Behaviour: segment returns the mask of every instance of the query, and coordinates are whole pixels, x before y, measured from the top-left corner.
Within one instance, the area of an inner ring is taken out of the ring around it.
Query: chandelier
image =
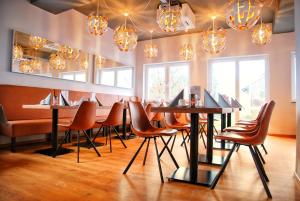
[[[19,67],[20,71],[24,73],[32,73],[33,71],[33,69],[31,65],[29,60],[22,60],[21,62],[20,60]]]
[[[122,25],[117,27],[114,33],[114,40],[116,44],[121,51],[125,51],[125,52],[133,50],[136,46],[138,37],[133,28],[129,27],[127,27],[127,19],[128,13],[125,13],[125,24]]]
[[[107,60],[103,57],[99,55],[96,55],[95,58],[95,64],[97,68],[101,68],[102,67],[102,63],[103,65],[106,61]]]
[[[84,67],[82,68],[86,70],[88,69],[89,62],[88,61],[88,55],[86,54],[82,54],[80,60],[80,67]]]
[[[66,63],[65,59],[58,54],[57,53],[53,53],[50,55],[49,62],[50,65],[53,69],[58,70],[62,70],[66,68]]]
[[[97,10],[96,15],[91,14],[91,15],[88,16],[88,27],[90,34],[95,35],[101,35],[107,30],[108,24],[108,18],[105,16],[103,16],[99,15],[99,0],[97,2]]]
[[[213,26],[212,30],[208,30],[208,31],[202,33],[202,39],[203,47],[205,51],[211,54],[217,54],[224,50],[226,43],[226,37],[225,33],[226,33],[224,29],[216,29],[215,26],[215,17],[213,17]]]
[[[227,24],[232,28],[236,30],[247,30],[251,28],[256,24],[259,19],[261,11],[261,7],[254,1],[256,0],[231,0],[228,9],[227,7],[226,18]]]
[[[72,60],[76,60],[79,56],[79,50],[75,49],[72,48],[66,45],[62,45],[62,47],[61,45],[58,51],[58,54],[65,59]]]
[[[153,44],[152,37],[153,30],[152,32],[152,30],[150,31],[151,35],[151,39],[149,44],[145,44],[144,49],[145,56],[148,58],[153,58],[157,57],[158,53],[158,48],[156,44]]]
[[[264,45],[268,44],[271,40],[272,34],[272,29],[270,25],[265,24],[261,22],[260,24],[255,26],[252,33],[252,42],[259,45]]]
[[[163,31],[168,32],[175,32],[180,25],[181,21],[181,9],[180,5],[172,5],[171,7],[171,0],[169,0],[169,4],[160,4],[158,9],[157,12],[157,22],[159,26]]]
[[[192,59],[193,55],[194,57],[194,52],[192,46],[189,44],[184,44],[180,49],[180,55],[183,59],[187,61]]]
[[[40,49],[40,48],[44,47],[45,43],[46,45],[47,40],[43,38],[38,36],[34,36],[30,35],[29,40],[29,45],[36,50]]]
[[[24,55],[23,48],[19,45],[14,45],[13,50],[13,58],[14,60],[18,60],[23,58],[23,53]]]
[[[32,59],[29,61],[30,65],[33,70],[41,70],[42,62],[39,60],[35,58],[33,59]]]

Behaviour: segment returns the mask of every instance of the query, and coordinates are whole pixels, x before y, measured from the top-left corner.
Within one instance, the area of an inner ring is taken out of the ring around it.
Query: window
[[[291,90],[292,98],[291,96],[292,102],[296,102],[296,56],[295,52],[292,52],[291,57],[292,68],[291,69],[291,88],[292,92]]]
[[[132,88],[133,82],[133,68],[129,67],[125,67],[120,68],[113,68],[101,69],[97,71],[97,84],[100,84],[113,87],[126,88]]]
[[[63,72],[59,74],[59,77],[63,79],[70,80],[78,81],[82,82],[86,82],[87,78],[87,75],[85,71],[80,71],[76,72]]]
[[[255,119],[261,107],[266,101],[266,80],[267,61],[267,57],[263,56],[249,56],[247,57],[239,57],[219,59],[213,59],[209,61],[209,87],[212,93],[216,98],[218,94],[224,94],[228,96],[237,98],[243,107],[242,111],[240,112],[239,117],[243,119]]]
[[[144,66],[145,80],[144,86],[145,98],[148,100],[154,100],[158,101],[165,100],[171,100],[183,89],[187,88],[189,85],[189,67],[188,63],[180,62],[175,63],[149,64]]]

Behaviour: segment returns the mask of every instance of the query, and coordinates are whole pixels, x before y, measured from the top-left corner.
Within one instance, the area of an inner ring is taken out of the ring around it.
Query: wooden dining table
[[[65,110],[78,109],[79,107],[78,105],[74,106],[70,106],[52,105],[44,105],[38,104],[26,105],[26,104],[21,107],[25,109],[47,110],[51,110],[52,112],[52,122],[51,143],[51,147],[46,149],[39,150],[36,152],[50,156],[54,154],[58,147],[58,128],[59,114],[59,110]],[[123,135],[126,139],[126,113],[127,107],[124,107],[123,114],[123,126],[122,124],[123,130],[122,128]],[[68,153],[72,151],[72,150],[65,148],[63,148],[58,155],[60,155]],[[97,109],[108,109],[110,110],[112,106],[98,106]]]
[[[215,170],[206,170],[198,168],[199,163],[205,163],[213,165],[216,164],[222,164],[226,158],[220,158],[216,156],[213,156],[213,136],[214,128],[213,130],[214,122],[214,114],[221,114],[221,126],[225,128],[226,125],[226,115],[230,114],[235,111],[233,108],[229,108],[197,107],[191,107],[188,106],[184,107],[153,107],[151,112],[176,113],[190,113],[191,117],[190,145],[190,156],[189,167],[180,167],[174,171],[174,173],[168,179],[179,181],[195,184],[204,185],[210,187],[219,171]],[[198,127],[199,125],[199,113],[207,114],[207,143],[206,154],[199,154],[198,145],[199,135],[198,137],[199,131]],[[227,118],[228,119],[230,124],[230,118]]]

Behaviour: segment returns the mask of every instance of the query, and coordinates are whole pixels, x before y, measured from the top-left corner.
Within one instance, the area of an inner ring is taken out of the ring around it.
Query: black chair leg
[[[11,140],[11,152],[14,152],[12,153],[16,152],[16,137],[12,137]]]
[[[145,153],[143,163],[143,165],[145,165],[147,157],[148,150],[150,141],[150,137],[148,140],[148,141]]]
[[[167,147],[163,147],[163,148],[160,153],[159,156],[160,158],[164,152],[166,148]],[[170,136],[170,137],[167,142],[167,146],[171,140],[173,136]]]
[[[239,151],[240,145],[238,143],[236,150],[237,153]]]
[[[112,148],[111,137],[111,127],[109,127],[108,132],[109,139],[110,147],[110,152],[112,152]]]
[[[123,172],[123,174],[126,174],[134,161],[136,158],[141,149],[148,138],[145,138],[143,142],[142,143],[133,157],[129,163],[126,168]]]
[[[105,142],[106,146],[108,142],[108,128],[106,127],[105,126],[104,131],[106,139],[106,144]]]
[[[183,132],[182,130],[181,134],[182,132],[182,136],[185,149],[188,161],[190,161],[189,155],[186,143]]]
[[[154,137],[154,141],[155,147],[157,158],[159,168],[160,174],[161,182],[164,183],[163,175],[161,166],[159,154],[157,146],[156,137]]]
[[[207,148],[203,134],[201,133],[200,135],[202,139],[202,141],[204,145],[205,149]]]
[[[170,151],[172,152],[175,142],[176,138],[177,135],[174,135],[174,137]]]
[[[267,153],[268,155],[268,153],[264,145],[265,144],[261,144],[262,147],[266,155]]]
[[[95,142],[96,139],[100,133],[102,128],[102,124],[98,131],[94,137],[92,141]]]
[[[161,140],[162,140],[164,144],[164,148],[165,146],[171,158],[177,169],[179,168],[179,166],[176,160],[168,146],[168,145],[165,141],[161,135]]]
[[[259,157],[260,161],[264,164],[265,164],[265,161],[261,153],[257,147],[255,146],[254,145],[254,149],[257,154]]]
[[[89,143],[93,148],[97,154],[98,156],[102,156],[101,155],[98,151],[95,145],[92,140],[91,140],[89,136],[86,132],[86,131],[83,130],[83,132],[86,138]]]
[[[265,190],[268,197],[268,198],[272,198],[272,196],[269,189],[264,176],[263,171],[260,166],[259,163],[258,159],[259,161],[259,159],[256,154],[254,150],[250,145],[249,147],[250,151],[256,167],[262,182]]]
[[[255,145],[254,147],[255,155],[258,160],[258,164],[260,167],[260,168],[262,171],[265,178],[266,182],[269,182],[269,179],[266,173],[260,157],[258,153],[257,151],[256,153],[256,149],[258,149]]]
[[[115,127],[113,127],[114,131],[122,143],[125,148],[127,148],[126,144],[124,142],[117,131]]]
[[[80,133],[78,130],[77,137],[77,163],[79,163],[79,159],[80,145]]]
[[[226,159],[223,164],[221,169],[218,174],[215,178],[211,186],[211,189],[214,189],[216,185],[217,184],[219,179],[222,175],[227,166],[230,159],[234,150],[236,149],[234,148],[238,145],[236,144],[234,144],[227,157],[226,158]]]

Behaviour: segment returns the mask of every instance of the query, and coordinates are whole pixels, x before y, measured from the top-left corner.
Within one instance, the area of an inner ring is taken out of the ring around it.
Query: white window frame
[[[293,50],[293,52],[291,52],[291,102],[295,103],[296,101],[296,81],[295,77],[296,73],[296,54]]]
[[[119,67],[107,68],[97,69],[96,76],[96,84],[108,87],[118,88],[125,89],[132,89],[134,85],[134,74],[135,76],[134,68],[132,67],[125,66],[127,67],[125,67],[121,66],[123,67]],[[122,70],[132,70],[132,75],[131,86],[129,88],[125,87],[121,87],[117,86],[118,74],[117,72]],[[110,71],[114,72],[114,84],[113,86],[109,85],[102,84],[101,81],[102,72],[104,72],[105,71]]]
[[[86,71],[69,71],[67,72],[60,72],[59,74],[59,78],[62,78],[60,79],[71,81],[81,82],[85,83],[83,82],[88,82],[88,75]],[[86,73],[86,81],[82,81],[76,80],[75,79],[76,74],[80,74],[78,73]],[[63,75],[67,75],[65,74],[72,75],[73,77],[73,79],[72,80],[68,79],[64,79],[63,76]]]
[[[177,65],[179,66],[183,64],[186,64],[188,67],[188,86],[190,86],[190,62],[186,61],[175,61],[173,62],[154,63],[146,64],[144,64],[143,69],[143,76],[144,80],[143,87],[143,96],[144,100],[148,100],[148,75],[148,70],[151,68],[156,68],[163,67],[165,70],[165,80],[166,84],[165,86],[166,100],[169,100],[169,90],[170,72],[170,67],[177,66]]]

